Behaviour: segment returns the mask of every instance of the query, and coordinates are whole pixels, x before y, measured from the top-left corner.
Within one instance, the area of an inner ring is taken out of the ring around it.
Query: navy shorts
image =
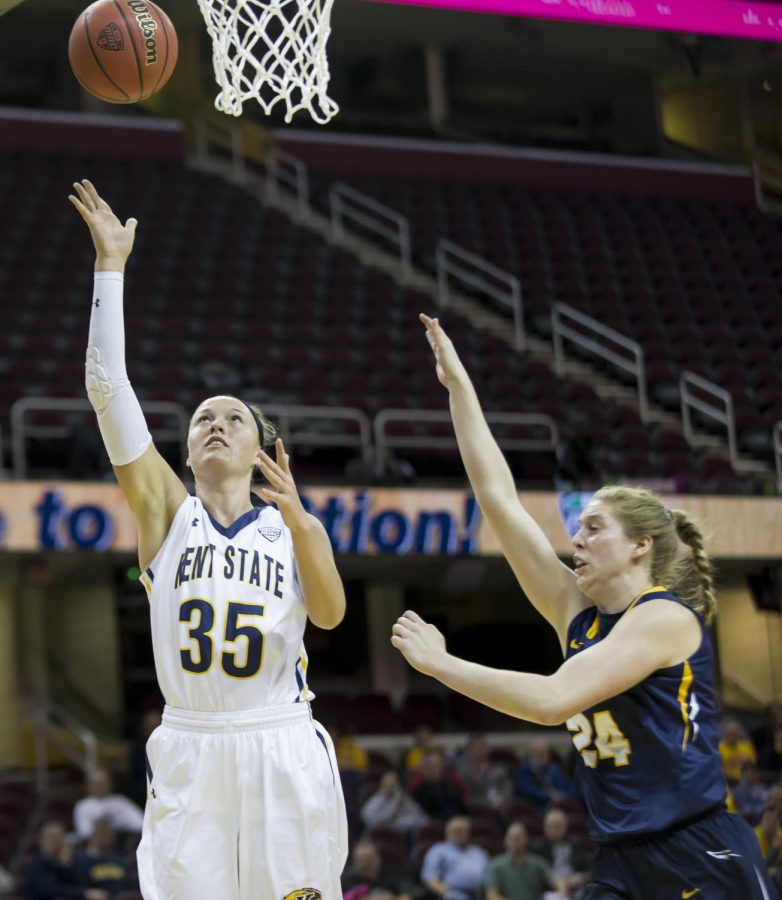
[[[755,834],[744,820],[723,810],[718,810],[685,825],[642,838],[616,841],[601,845],[591,871],[591,877],[584,896],[586,900],[717,900],[778,900],[778,896],[770,881]]]

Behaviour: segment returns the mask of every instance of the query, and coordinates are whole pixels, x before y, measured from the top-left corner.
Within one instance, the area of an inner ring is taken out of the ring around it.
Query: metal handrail
[[[364,193],[357,190],[342,182],[336,182],[330,187],[329,200],[333,238],[340,241],[344,236],[343,219],[350,220],[382,237],[393,244],[398,250],[403,281],[408,281],[412,274],[411,239],[410,223],[408,218]]]
[[[392,437],[386,433],[386,426],[392,422],[403,422],[452,423],[451,413],[443,410],[417,410],[388,408],[382,410],[373,418],[373,429],[379,463],[386,461],[389,448],[404,448],[447,449],[458,447],[455,436],[434,437],[397,435]],[[503,438],[498,441],[503,450],[537,451],[541,450],[554,451],[559,443],[559,431],[555,420],[549,415],[500,412],[487,412],[485,417],[489,425],[516,425],[547,428],[548,438]]]
[[[449,276],[459,280],[504,306],[509,307],[513,315],[515,334],[516,349],[523,352],[525,344],[525,331],[523,317],[523,301],[521,283],[518,277],[501,269],[479,256],[462,248],[446,239],[439,239],[436,250],[436,259],[439,305],[446,309],[450,302]],[[498,289],[496,281],[505,285],[505,290]]]
[[[759,209],[768,214],[779,217],[782,213],[782,158],[764,149],[755,148],[752,166],[756,202]]]
[[[279,198],[280,186],[284,186],[294,191],[297,197],[298,209],[298,216],[303,219],[310,214],[310,193],[308,172],[305,164],[299,159],[275,147],[268,156],[265,183],[267,196],[275,199]]]
[[[48,767],[46,749],[46,742],[52,742],[65,757],[82,769],[85,774],[95,769],[98,761],[98,743],[96,735],[73,716],[52,700],[39,700],[33,711],[32,717],[35,733],[36,779],[38,791],[45,791],[48,784]],[[83,755],[79,753],[59,738],[57,724],[63,728],[83,746]]]
[[[782,419],[775,422],[772,431],[772,437],[777,479],[777,492],[782,496]]]
[[[231,161],[233,180],[239,184],[245,183],[248,176],[243,132],[233,124],[220,123],[202,116],[195,120],[195,137],[196,157],[201,166],[208,167],[211,160],[210,143],[229,153]]]
[[[27,477],[26,443],[29,438],[61,438],[68,436],[69,430],[65,424],[40,426],[30,425],[26,420],[28,414],[41,411],[58,412],[91,412],[93,408],[88,399],[45,397],[28,397],[19,399],[12,404],[10,415],[11,429],[12,461],[14,478],[22,480]],[[176,428],[155,428],[157,441],[176,441],[180,454],[180,471],[185,472],[186,444],[189,421],[189,416],[182,405],[172,402],[153,401],[144,403],[144,414],[173,416],[177,422]]]
[[[275,404],[262,402],[263,412],[278,425],[283,439],[287,443],[293,442],[297,445],[324,447],[359,447],[363,460],[371,461],[373,453],[370,422],[368,416],[359,408],[282,404]],[[336,420],[353,422],[357,425],[358,433],[354,435],[338,434],[330,434],[314,424],[318,422],[327,424]],[[243,390],[243,394],[252,400],[265,394],[263,390],[251,387]],[[295,422],[306,422],[309,427],[297,430],[293,427]]]
[[[561,377],[565,370],[563,339],[568,339],[585,349],[592,352],[636,378],[638,394],[639,415],[642,421],[648,421],[649,409],[643,349],[639,343],[564,303],[556,302],[552,310],[552,325],[555,362],[555,370]],[[595,335],[608,340],[628,351],[632,354],[632,360],[619,354],[594,338]],[[563,320],[570,320],[591,331],[593,336],[588,336],[574,329]]]
[[[692,423],[691,411],[695,410],[725,426],[727,435],[730,462],[735,472],[739,472],[748,468],[738,456],[735,419],[732,396],[726,389],[686,369],[680,377],[681,410],[684,436],[693,447],[706,442],[695,433]],[[693,388],[715,399],[716,404],[702,398],[693,393]]]

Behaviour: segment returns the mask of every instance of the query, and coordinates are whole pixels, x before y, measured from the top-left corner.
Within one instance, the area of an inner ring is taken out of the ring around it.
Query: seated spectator
[[[528,838],[526,827],[521,822],[513,822],[507,829],[504,842],[505,852],[490,861],[485,878],[486,900],[537,900],[549,889],[562,887],[552,876],[551,869],[547,861],[538,855],[527,852]]]
[[[479,900],[482,895],[482,890],[489,857],[485,850],[470,843],[470,823],[468,817],[457,816],[450,819],[445,825],[445,840],[431,846],[424,857],[421,875],[421,879],[431,894],[450,900]]]
[[[413,900],[407,886],[401,878],[385,871],[382,866],[381,855],[375,843],[367,838],[357,842],[353,849],[350,868],[343,874],[342,885],[344,900],[405,900]]]
[[[345,731],[337,725],[330,726],[330,731],[347,808],[351,819],[354,825],[359,803],[369,765],[369,757],[367,751],[356,743],[352,730]]]
[[[503,767],[492,763],[489,759],[489,751],[484,737],[477,735],[472,737],[456,763],[456,769],[466,789],[468,800],[486,803],[497,809],[501,808],[510,797],[510,786],[508,778]]]
[[[544,817],[543,828],[543,836],[532,844],[532,849],[550,865],[553,879],[560,885],[560,889],[570,897],[586,880],[590,863],[588,856],[582,845],[568,837],[570,821],[567,813],[559,809],[550,809]]]
[[[126,890],[138,890],[138,879],[131,871],[126,857],[116,849],[117,841],[111,822],[107,819],[98,819],[94,825],[91,837],[83,849],[76,852],[74,860],[74,868],[81,883],[86,884],[91,887],[104,889],[111,897]]]
[[[338,767],[341,773],[354,773],[359,776],[363,776],[369,768],[369,757],[367,751],[358,744],[355,739],[355,729],[350,729],[343,732],[341,729],[332,727],[331,731]]]
[[[424,755],[434,748],[434,733],[432,728],[428,725],[424,724],[416,728],[414,732],[414,743],[408,751],[405,757],[405,769],[408,773],[418,770]]]
[[[741,777],[739,781],[732,789],[732,793],[736,806],[737,812],[751,824],[756,825],[759,821],[768,804],[769,796],[768,790],[759,781],[757,766],[749,760],[745,760],[741,766]]]
[[[365,826],[370,829],[375,827],[384,826],[392,828],[407,837],[413,838],[415,833],[430,820],[418,804],[401,786],[398,774],[392,769],[383,774],[377,791],[366,800],[361,809],[361,818]]]
[[[515,775],[514,790],[516,795],[534,802],[543,810],[549,803],[576,796],[573,786],[557,761],[553,759],[549,745],[544,740],[536,740],[531,743],[529,759],[520,763]]]
[[[17,881],[13,874],[4,866],[0,864],[0,897],[9,897],[16,896]]]
[[[454,816],[466,814],[467,810],[463,800],[461,784],[451,773],[446,772],[442,752],[434,748],[424,755],[418,771],[411,777],[409,789],[411,796],[429,818],[441,821],[446,821]]]
[[[88,777],[88,796],[78,801],[74,808],[74,826],[80,838],[84,840],[90,840],[95,822],[99,819],[107,818],[117,833],[141,833],[143,821],[143,810],[128,798],[122,795],[113,793],[111,777],[106,769],[94,769]]]
[[[756,751],[751,741],[747,739],[741,726],[736,720],[726,720],[723,725],[723,736],[719,744],[719,750],[722,760],[722,767],[726,780],[732,785],[738,782],[741,775],[741,763],[746,760],[756,763]]]
[[[780,813],[776,807],[770,806],[763,814],[759,823],[754,830],[760,846],[761,852],[769,869],[776,868],[779,864],[780,849],[782,845],[782,829],[780,825]]]
[[[65,826],[55,821],[47,821],[42,824],[38,834],[39,851],[31,861],[25,872],[23,897],[27,900],[88,900],[109,900],[110,894],[105,890],[85,887],[80,881],[73,865],[74,843],[67,838]]]

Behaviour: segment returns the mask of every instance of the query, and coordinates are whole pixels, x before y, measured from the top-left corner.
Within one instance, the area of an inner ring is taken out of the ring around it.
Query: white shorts
[[[203,713],[166,708],[162,722],[147,742],[149,784],[142,836],[137,855],[140,886],[145,900],[341,900],[340,875],[347,859],[348,844],[346,811],[332,743],[324,728],[313,720],[308,703],[235,713]]]

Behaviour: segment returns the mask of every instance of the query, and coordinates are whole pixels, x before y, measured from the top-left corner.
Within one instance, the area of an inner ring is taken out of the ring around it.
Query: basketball
[[[101,100],[112,103],[133,103],[147,98],[161,89],[169,80],[177,60],[178,44],[176,33],[168,16],[150,0],[98,0],[83,11],[73,26],[68,47],[70,64],[77,79],[84,89]]]

